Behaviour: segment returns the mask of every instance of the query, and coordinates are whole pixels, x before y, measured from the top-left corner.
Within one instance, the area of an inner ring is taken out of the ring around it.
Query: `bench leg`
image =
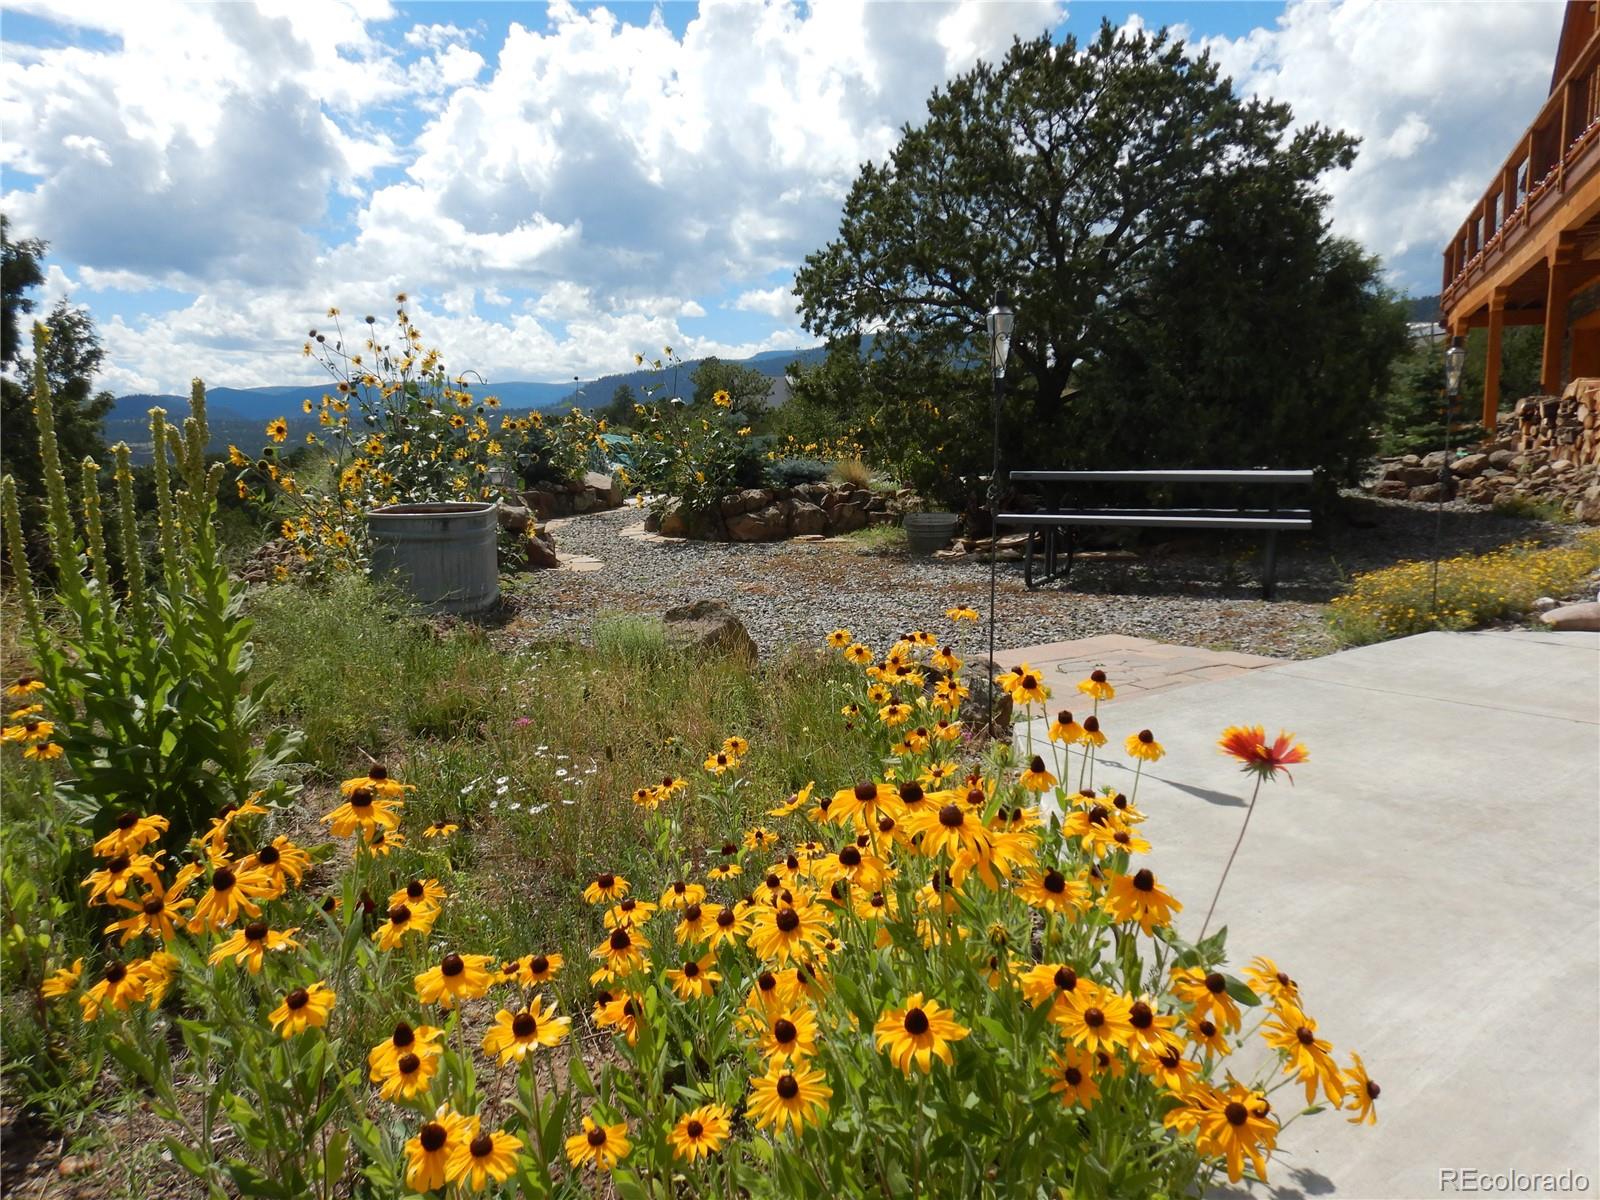
[[[1275,578],[1277,559],[1277,529],[1267,530],[1264,549],[1263,582],[1263,599],[1272,599],[1275,591]]]
[[[1030,528],[1026,545],[1024,569],[1025,586],[1029,591],[1034,588],[1033,568],[1035,548],[1035,541],[1038,535],[1038,530]],[[991,545],[991,556],[993,560],[998,552],[996,536]]]

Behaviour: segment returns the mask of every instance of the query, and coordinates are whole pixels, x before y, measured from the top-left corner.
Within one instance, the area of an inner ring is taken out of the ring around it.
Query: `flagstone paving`
[[[1204,682],[1211,682],[1282,664],[1289,660],[1239,652],[1175,645],[1138,637],[1109,634],[1067,641],[1053,642],[996,652],[995,659],[1004,670],[1025,662],[1039,671],[1058,698],[1074,696],[1075,685],[1096,669],[1104,669],[1115,681],[1120,695],[1131,698]],[[1060,706],[1073,707],[1069,697]]]
[[[1177,927],[1194,938],[1245,815],[1251,782],[1214,745],[1224,725],[1249,723],[1292,730],[1311,753],[1288,781],[1266,784],[1211,926],[1227,925],[1232,970],[1265,953],[1299,982],[1306,1007],[1343,1062],[1354,1048],[1383,1088],[1376,1128],[1354,1127],[1334,1111],[1297,1121],[1285,1134],[1267,1187],[1222,1189],[1223,1196],[1330,1196],[1376,1200],[1453,1195],[1600,1195],[1600,786],[1600,633],[1506,631],[1426,634],[1313,659],[1248,669],[1228,678],[1136,692],[1108,669],[1119,696],[1099,708],[1110,741],[1095,780],[1131,790],[1134,773],[1119,752],[1125,734],[1150,727],[1168,754],[1143,772],[1137,796],[1153,850],[1146,863],[1185,904]],[[1501,1190],[1448,1183],[1450,1170],[1496,1174],[1578,1171],[1587,1185],[1562,1193],[1509,1176]],[[1054,677],[1051,707],[1088,707],[1072,688],[1085,659],[1077,642]],[[1290,1086],[1272,1096],[1282,1118],[1292,1116],[1303,1096]],[[1045,745],[1043,719],[1017,733]]]

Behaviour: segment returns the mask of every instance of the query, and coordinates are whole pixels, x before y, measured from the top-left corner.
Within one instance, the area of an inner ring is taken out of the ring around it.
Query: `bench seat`
[[[1272,507],[1185,507],[1059,506],[1032,512],[998,512],[994,526],[1022,527],[1029,531],[1024,572],[1027,586],[1033,588],[1035,549],[1042,547],[1046,577],[1055,575],[1058,541],[1065,542],[1066,570],[1070,575],[1075,545],[1075,528],[1119,528],[1253,530],[1265,531],[1263,596],[1270,598],[1275,585],[1276,541],[1279,531],[1301,532],[1313,529],[1312,513],[1306,508]],[[1064,471],[1020,470],[1009,473],[1012,483],[1063,485],[1143,484],[1150,485],[1267,485],[1269,489],[1311,486],[1314,480],[1313,471],[1265,469],[1228,470],[1182,469],[1178,470],[1078,470]]]

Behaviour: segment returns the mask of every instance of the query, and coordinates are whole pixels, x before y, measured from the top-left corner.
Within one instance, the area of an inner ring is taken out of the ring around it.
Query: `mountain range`
[[[223,449],[230,441],[248,447],[260,443],[265,422],[280,416],[289,421],[291,443],[299,443],[306,432],[317,428],[317,419],[302,412],[307,399],[316,407],[331,385],[291,384],[240,388],[220,386],[206,389],[213,449]],[[498,396],[503,412],[564,410],[575,405],[593,410],[608,403],[619,386],[627,384],[641,400],[647,388],[663,384],[672,395],[674,373],[640,369],[587,380],[559,382],[516,381],[490,382],[475,390],[480,394]],[[133,393],[117,397],[104,422],[107,442],[128,441],[137,461],[149,460],[148,409],[164,407],[172,420],[180,420],[189,409],[186,395]],[[811,364],[823,360],[827,350],[820,346],[790,351],[768,351],[747,358],[720,360],[730,364],[748,367],[774,379],[770,403],[781,406],[789,394],[784,372],[792,364]],[[676,394],[690,395],[692,375],[705,359],[684,360],[676,374]]]

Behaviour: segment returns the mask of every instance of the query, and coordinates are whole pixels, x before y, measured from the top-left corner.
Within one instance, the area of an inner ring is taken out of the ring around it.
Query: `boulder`
[[[527,538],[526,549],[529,568],[543,569],[554,568],[560,565],[553,542],[547,533]]]
[[[1587,602],[1556,607],[1541,614],[1540,620],[1550,628],[1562,631],[1600,631],[1600,602]]]
[[[865,511],[870,508],[875,498],[875,493],[869,489],[859,488],[849,492],[847,497],[848,501],[856,504]]]
[[[757,661],[757,649],[746,628],[727,606],[717,601],[704,600],[671,609],[663,615],[663,624],[670,643],[693,654],[717,653],[729,655],[752,665]]]
[[[1372,492],[1378,497],[1403,500],[1407,498],[1411,487],[1402,480],[1385,478],[1373,485]]]
[[[743,512],[726,518],[727,535],[731,541],[748,542],[779,540],[787,534],[787,524],[782,507],[777,504],[771,504],[752,512]]]
[[[658,531],[663,537],[684,538],[689,537],[689,525],[686,517],[680,508],[674,507],[663,512],[659,517]]]
[[[539,522],[547,521],[553,516],[558,515],[553,495],[542,488],[531,488],[521,493],[522,504],[531,511]]]
[[[866,514],[863,508],[855,503],[845,502],[836,505],[829,513],[831,531],[835,533],[847,533],[863,528],[866,523]]]
[[[1533,601],[1532,606],[1532,610],[1539,613],[1547,612],[1560,606],[1557,600],[1548,596],[1541,596]]]
[[[601,499],[591,492],[586,490],[571,496],[570,503],[572,511],[577,514],[587,513],[595,510],[603,505]]]
[[[1438,480],[1438,468],[1430,468],[1417,465],[1393,464],[1386,469],[1382,477],[1385,482],[1399,482],[1408,488],[1421,486]]]
[[[498,517],[500,526],[514,532],[521,532],[527,530],[533,523],[533,515],[530,509],[524,506],[512,505],[502,503],[498,508]]]
[[[1444,451],[1440,450],[1431,452],[1422,458],[1422,465],[1436,471],[1446,462],[1446,455]]]
[[[1451,465],[1451,470],[1459,477],[1468,477],[1476,475],[1488,465],[1488,455],[1481,453],[1466,455],[1455,460]]]
[[[1515,455],[1511,450],[1503,449],[1495,449],[1488,454],[1489,465],[1497,469],[1504,470],[1512,466]]]
[[[1400,458],[1400,463],[1407,466],[1421,466],[1422,460],[1417,454],[1406,454]]]
[[[805,501],[795,501],[790,523],[792,532],[796,536],[819,535],[825,532],[828,526],[828,515],[819,505]]]
[[[623,501],[622,488],[610,474],[590,471],[585,473],[583,481],[588,488],[596,494],[598,500],[607,507],[619,507]]]
[[[756,511],[772,503],[776,495],[768,489],[745,489],[740,491],[723,496],[719,502],[720,510],[725,519]]]
[[[900,514],[884,510],[875,509],[866,514],[868,526],[882,526],[889,527],[898,526],[901,522]]]
[[[1433,502],[1443,498],[1443,486],[1436,482],[1411,488],[1408,494],[1408,499],[1414,502]]]

